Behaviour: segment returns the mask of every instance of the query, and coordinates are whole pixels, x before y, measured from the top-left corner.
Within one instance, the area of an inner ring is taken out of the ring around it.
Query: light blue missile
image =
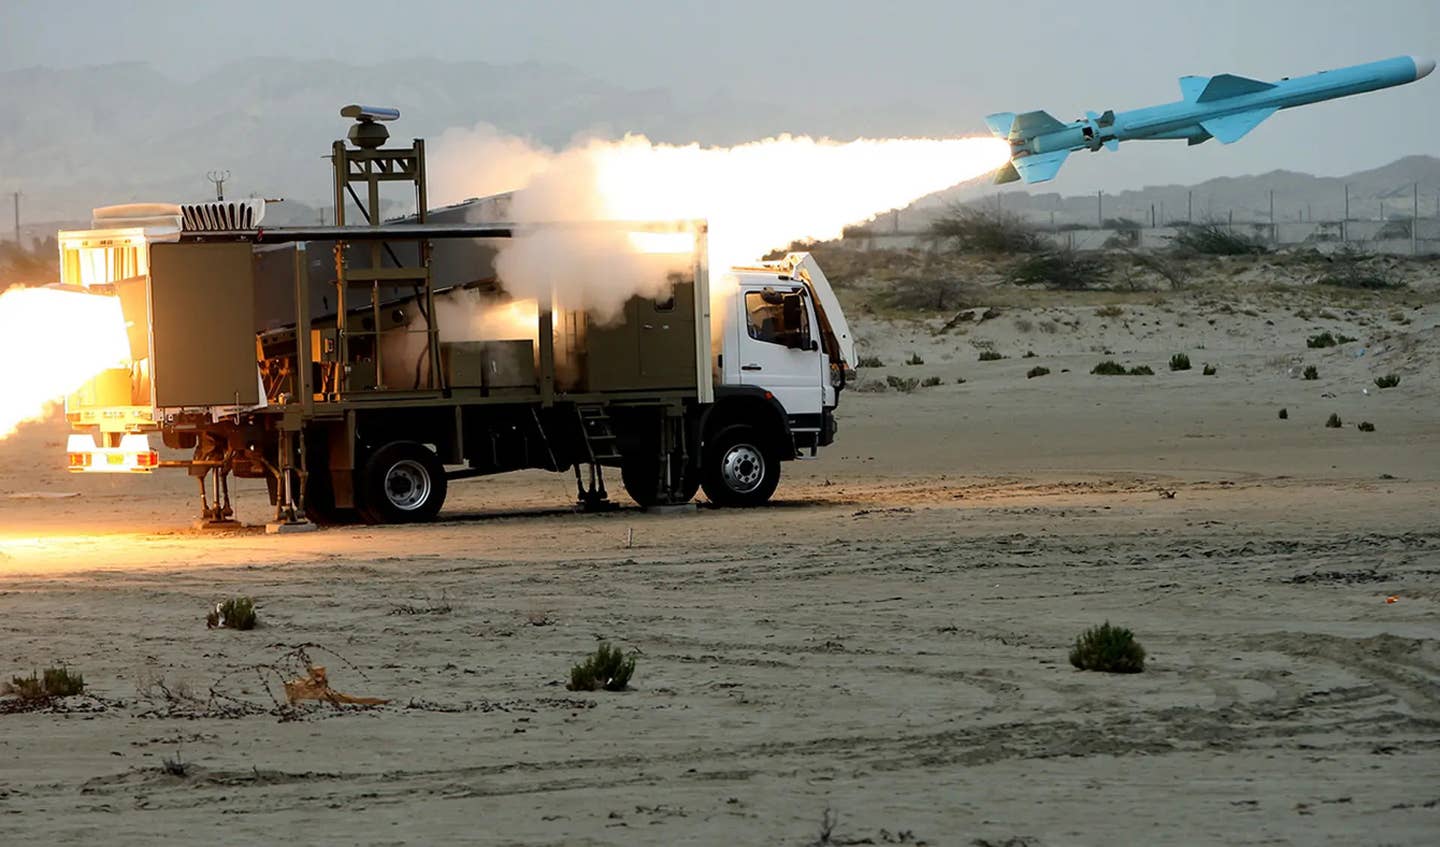
[[[1227,73],[1212,77],[1190,76],[1180,77],[1181,101],[1123,112],[1110,110],[1065,124],[1044,111],[991,114],[985,120],[993,134],[1010,142],[1012,161],[997,173],[995,183],[1017,182],[1036,183],[1053,179],[1069,154],[1079,150],[1117,149],[1120,142],[1132,140],[1186,140],[1191,147],[1216,137],[1223,145],[1236,142],[1277,111],[1414,82],[1432,73],[1436,64],[1433,59],[1405,56],[1268,83]]]

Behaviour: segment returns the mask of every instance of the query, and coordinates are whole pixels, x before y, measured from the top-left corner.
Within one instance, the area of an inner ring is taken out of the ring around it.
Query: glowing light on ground
[[[127,363],[129,352],[125,326],[118,299],[62,289],[40,287],[36,288],[13,288],[0,295],[0,409],[0,438],[9,437],[22,422],[43,418],[53,406],[103,370]]]

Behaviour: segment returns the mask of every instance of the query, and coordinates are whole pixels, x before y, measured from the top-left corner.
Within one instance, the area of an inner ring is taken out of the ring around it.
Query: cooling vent
[[[184,231],[224,231],[257,229],[264,216],[266,202],[262,199],[247,199],[236,201],[213,201],[180,205]]]

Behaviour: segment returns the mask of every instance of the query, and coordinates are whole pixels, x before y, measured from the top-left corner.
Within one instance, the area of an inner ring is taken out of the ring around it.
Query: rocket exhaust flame
[[[55,288],[38,287],[34,288],[12,288],[0,294],[0,361],[5,369],[0,379],[0,440],[11,435],[22,422],[44,418],[54,404],[105,369],[128,363],[130,354],[123,315],[117,298]]]
[[[901,138],[840,141],[787,135],[731,147],[657,144],[634,134],[617,141],[588,141],[557,153],[480,126],[470,130],[449,130],[432,147],[433,197],[446,201],[523,189],[513,200],[510,217],[517,221],[708,219],[709,264],[715,277],[732,265],[750,263],[796,240],[837,238],[845,227],[998,168],[1008,162],[1009,146],[997,138]],[[625,239],[597,233],[551,233],[515,239],[502,249],[496,268],[507,290],[520,297],[546,297],[551,289],[567,306],[583,305],[602,315],[618,312],[628,297],[661,285],[675,261],[655,263],[681,239]],[[556,266],[566,258],[627,253],[635,260],[582,261],[578,267]],[[555,238],[593,242],[555,244]],[[594,244],[595,239],[609,237],[616,243]]]

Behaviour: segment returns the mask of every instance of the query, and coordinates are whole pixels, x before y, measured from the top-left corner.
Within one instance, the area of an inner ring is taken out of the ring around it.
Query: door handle
[[[741,369],[745,371],[759,371],[763,369],[761,365],[755,364],[746,364],[742,365]]]

